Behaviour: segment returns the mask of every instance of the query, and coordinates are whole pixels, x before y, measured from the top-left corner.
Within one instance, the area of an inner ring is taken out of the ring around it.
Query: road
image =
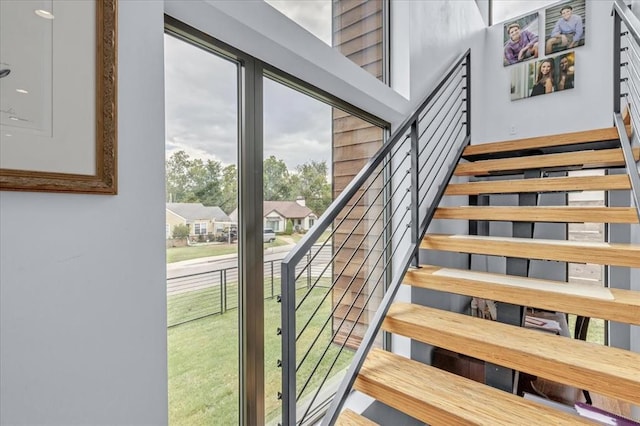
[[[237,254],[226,255],[202,258],[167,264],[167,279],[171,279],[188,275],[199,274],[227,268],[237,267]],[[295,245],[287,245],[265,249],[264,258],[264,262],[275,260],[283,259],[286,255]]]

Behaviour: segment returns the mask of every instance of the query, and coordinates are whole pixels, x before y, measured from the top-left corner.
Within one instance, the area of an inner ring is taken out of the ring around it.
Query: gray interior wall
[[[167,373],[164,214],[164,148],[163,3],[156,1],[120,1],[119,5],[118,36],[118,158],[119,194],[115,196],[12,192],[0,192],[0,425],[102,425],[131,424],[167,425]]]

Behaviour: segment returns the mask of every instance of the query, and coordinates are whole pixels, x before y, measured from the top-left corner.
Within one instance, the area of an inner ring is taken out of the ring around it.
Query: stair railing
[[[619,134],[619,138],[625,161],[626,168],[631,182],[631,192],[639,219],[640,221],[640,171],[632,150],[638,145],[638,136],[635,130],[640,123],[639,119],[640,95],[640,21],[622,0],[614,0],[613,6],[614,28],[613,43],[614,58],[613,101],[614,105],[613,118]],[[629,139],[622,114],[623,106],[630,117],[633,133]]]
[[[415,111],[407,118],[334,201],[312,228],[282,262],[282,322],[279,331],[282,335],[282,421],[284,425],[309,424],[318,420],[329,409],[323,420],[324,424],[333,424],[350,391],[367,353],[374,345],[383,346],[382,338],[378,335],[382,321],[401,284],[405,272],[417,259],[419,246],[464,148],[470,141],[471,64],[469,50],[453,61],[441,80]],[[310,250],[314,247],[331,247],[330,259],[319,260]]]

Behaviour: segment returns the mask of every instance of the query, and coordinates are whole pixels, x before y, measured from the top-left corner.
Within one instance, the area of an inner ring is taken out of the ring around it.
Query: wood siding
[[[379,197],[367,214],[367,218],[356,225],[370,203],[356,202],[360,207],[355,208],[336,232],[333,243],[334,250],[339,250],[348,235],[352,235],[337,254],[333,267],[334,281],[340,275],[332,295],[333,305],[336,309],[333,320],[333,331],[337,333],[336,343],[343,343],[347,335],[351,335],[347,341],[347,346],[353,348],[357,347],[378,304],[384,284],[381,265],[382,239],[378,239],[382,216],[375,221],[383,206]],[[383,79],[383,0],[334,0],[332,7],[333,46],[349,59],[379,79]],[[333,109],[333,174],[332,178],[334,199],[340,194],[382,144],[383,132],[380,128],[338,109]],[[337,225],[362,193],[360,190],[338,218]],[[364,199],[377,193],[382,183],[375,181]],[[370,300],[365,308],[364,301],[370,296]],[[373,288],[378,280],[377,290]],[[358,303],[351,306],[356,299]]]

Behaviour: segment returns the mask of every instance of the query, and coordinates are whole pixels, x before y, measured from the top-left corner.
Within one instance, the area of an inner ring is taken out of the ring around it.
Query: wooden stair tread
[[[525,156],[518,158],[510,158],[478,161],[458,164],[454,172],[455,176],[482,176],[507,172],[513,173],[533,169],[570,168],[599,168],[625,166],[623,154],[621,148],[611,149],[596,150]],[[640,158],[640,148],[634,148],[633,152],[637,162]]]
[[[545,148],[576,145],[578,149],[589,143],[608,141],[619,141],[619,135],[616,127],[603,128],[591,130],[566,133],[557,135],[551,135],[496,142],[470,145],[465,148],[462,155],[465,158],[471,158],[484,155],[513,152]],[[630,135],[631,127],[627,126],[628,135]]]
[[[619,349],[501,323],[412,304],[397,302],[392,305],[381,327],[386,331],[493,363],[582,389],[589,390],[636,404],[640,404],[640,354]]]
[[[547,206],[526,207],[510,206],[462,206],[460,207],[439,207],[435,212],[434,219],[454,219],[477,220],[504,221],[551,222],[582,223],[587,222],[594,223],[638,223],[638,216],[635,208],[627,207],[615,207]]]
[[[588,317],[598,318],[636,325],[640,325],[640,292],[602,287],[520,277],[426,265],[416,269],[411,269],[405,274],[404,283],[417,287],[465,295],[566,313],[571,313]]]
[[[558,240],[498,237],[463,235],[427,234],[421,242],[420,248],[447,251],[453,251],[466,253],[513,257],[570,262],[633,267],[640,268],[640,245]]]
[[[373,349],[368,355],[354,385],[356,389],[423,422],[433,425],[462,425],[477,424],[508,425],[519,424],[525,419],[534,419],[536,424],[562,425],[591,424],[588,420],[540,405],[516,396],[412,360],[378,349]]]
[[[335,424],[337,426],[377,426],[378,424],[355,412],[349,409],[344,409],[340,414]]]
[[[512,193],[539,192],[578,191],[609,190],[627,190],[631,187],[628,175],[609,175],[603,176],[561,177],[505,180],[498,180],[449,184],[445,191],[445,195],[470,195]]]

